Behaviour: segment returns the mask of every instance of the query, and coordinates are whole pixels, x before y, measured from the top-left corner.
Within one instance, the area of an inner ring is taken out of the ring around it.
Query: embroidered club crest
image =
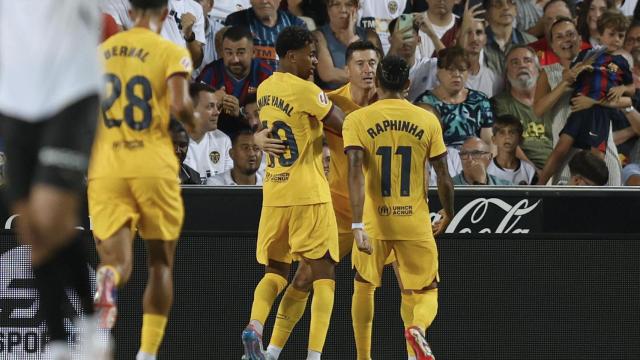
[[[215,164],[216,164],[219,162],[220,158],[220,153],[217,151],[212,151],[209,155],[211,161]]]

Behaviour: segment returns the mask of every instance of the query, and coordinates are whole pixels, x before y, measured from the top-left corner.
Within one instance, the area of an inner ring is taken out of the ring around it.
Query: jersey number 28
[[[124,108],[124,120],[131,129],[139,131],[149,128],[151,124],[152,116],[152,108],[149,102],[152,97],[152,88],[150,82],[147,78],[138,75],[133,77],[126,83],[125,94],[127,100],[127,104]],[[120,127],[122,123],[122,119],[109,118],[107,112],[119,98],[122,92],[122,82],[118,76],[109,72],[105,77],[107,84],[107,90],[111,86],[111,91],[101,104],[104,123],[107,128]],[[137,107],[142,114],[142,121],[135,121],[134,111]],[[142,92],[142,97],[138,96],[135,91],[138,86]]]

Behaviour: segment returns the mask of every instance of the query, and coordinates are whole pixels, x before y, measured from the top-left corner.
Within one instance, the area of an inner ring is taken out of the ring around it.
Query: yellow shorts
[[[117,231],[127,224],[134,233],[137,229],[144,240],[178,240],[184,217],[184,210],[180,187],[177,181],[173,180],[153,178],[133,178],[129,179],[107,178],[91,179],[88,184],[88,202],[94,236],[102,240],[109,238]]]
[[[358,250],[354,243],[352,254],[352,262],[361,277],[377,287],[381,286],[381,279],[384,266],[390,262],[394,255],[398,265],[398,270],[404,289],[409,290],[420,290],[430,285],[438,276],[438,255],[435,240],[431,239],[419,241],[379,240],[370,238],[373,251],[370,256]]]
[[[320,259],[328,253],[335,262],[339,262],[339,247],[335,217],[331,202],[318,204],[282,207],[267,207],[263,206],[259,225],[256,255],[259,264],[267,265],[270,259],[281,262],[290,263],[303,257],[309,259]]]

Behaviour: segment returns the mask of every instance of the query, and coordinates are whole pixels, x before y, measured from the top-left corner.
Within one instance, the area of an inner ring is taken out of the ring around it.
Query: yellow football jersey
[[[362,148],[365,152],[364,168],[365,176],[365,199],[363,219],[367,233],[372,237],[381,240],[424,240],[433,237],[430,222],[428,205],[426,201],[425,164],[428,159],[436,157],[446,152],[440,124],[434,115],[404,100],[396,99],[385,99],[351,113],[345,120],[343,128],[344,148]]]
[[[282,206],[305,205],[327,202],[331,201],[328,183],[324,173],[322,161],[322,151],[323,125],[321,121],[329,112],[333,105],[324,92],[314,84],[289,73],[275,72],[272,76],[261,83],[257,90],[257,95],[260,119],[265,126],[273,128],[272,136],[282,139],[286,145],[285,153],[277,157],[269,156],[263,187],[263,206]]]
[[[104,98],[101,105],[102,113],[94,143],[89,171],[89,178],[115,177],[120,178],[154,177],[172,179],[176,179],[179,167],[169,132],[170,109],[167,88],[167,79],[174,74],[190,74],[192,70],[191,57],[187,50],[176,45],[148,29],[136,27],[128,31],[114,35],[99,46],[99,55],[103,61],[106,87]]]
[[[344,152],[343,141],[342,137],[329,131],[325,133],[331,155],[329,177],[329,181],[330,189],[333,194],[347,199],[346,205],[350,206],[348,202],[349,197],[347,180],[348,172],[348,160]],[[351,85],[348,83],[345,85],[327,94],[330,100],[343,111],[347,115],[361,107],[352,100],[350,89]]]

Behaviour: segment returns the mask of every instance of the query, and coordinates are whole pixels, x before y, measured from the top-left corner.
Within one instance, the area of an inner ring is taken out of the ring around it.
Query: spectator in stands
[[[488,25],[486,29],[487,44],[485,50],[488,66],[495,71],[498,76],[502,77],[504,73],[504,62],[506,53],[515,45],[522,44],[527,44],[537,39],[535,37],[518,29],[513,27],[517,12],[515,0],[483,0],[483,5],[487,12]]]
[[[246,97],[245,104],[241,109],[241,113],[244,124],[250,128],[255,132],[261,130],[262,126],[259,117],[259,113],[257,103],[257,98],[255,93],[251,93]]]
[[[519,159],[532,162],[538,169],[542,169],[553,148],[551,129],[551,116],[538,117],[534,114],[533,109],[536,85],[539,75],[540,68],[537,57],[533,49],[525,45],[513,46],[507,54],[506,63],[506,74],[508,85],[504,92],[493,98],[494,108],[496,116],[505,115],[513,115],[521,121],[524,129],[523,140],[517,153]]]
[[[328,21],[326,12],[325,1],[313,0],[282,0],[280,8],[281,10],[285,10],[305,21],[309,30],[314,31],[319,27],[326,24]]]
[[[175,151],[180,166],[179,175],[180,183],[184,185],[197,185],[201,184],[200,174],[195,170],[184,163],[189,147],[189,137],[187,132],[182,123],[177,120],[172,118],[170,122],[170,130]]]
[[[318,60],[317,71],[322,84],[319,86],[324,89],[331,90],[336,89],[345,84],[348,80],[345,68],[345,54],[348,45],[357,40],[369,40],[377,46],[381,47],[380,40],[375,32],[371,29],[365,29],[356,25],[357,21],[357,12],[359,0],[324,0],[328,14],[329,22],[318,29],[313,33],[317,40],[317,48]]]
[[[543,66],[559,63],[559,58],[558,57],[551,48],[549,40],[551,27],[559,18],[565,18],[574,19],[574,8],[565,1],[567,0],[550,0],[544,7],[544,14],[543,18],[544,30],[544,37],[530,44],[529,44],[536,52],[538,56],[540,65]],[[580,44],[580,51],[591,47],[589,43],[582,41]]]
[[[542,20],[543,12],[543,6],[549,0],[515,0],[517,11],[516,19],[517,27],[520,31],[529,33],[534,36],[544,36],[544,29]]]
[[[263,180],[257,172],[261,163],[262,157],[262,153],[254,141],[253,131],[247,127],[242,127],[233,136],[231,141],[232,145],[229,151],[229,155],[233,162],[233,167],[221,173],[207,179],[206,184],[215,186],[252,185],[262,186]]]
[[[435,72],[437,60],[428,57],[416,58],[416,52],[417,47],[421,41],[419,34],[419,27],[417,22],[413,22],[411,37],[406,37],[405,31],[397,31],[398,19],[394,19],[389,23],[391,35],[389,39],[390,43],[389,54],[402,57],[410,66],[410,71],[409,75],[410,85],[407,98],[412,102],[427,89],[432,89],[436,83]],[[431,32],[430,33],[441,50],[444,46],[435,35],[435,33]]]
[[[255,53],[255,57],[266,61],[273,69],[277,69],[278,61],[277,55],[275,49],[275,45],[278,34],[285,28],[292,25],[306,27],[306,22],[286,11],[278,10],[280,4],[280,0],[250,0],[252,7],[244,10],[233,13],[227,17],[225,25],[232,26],[234,25],[247,27],[254,36]]]
[[[203,60],[200,66],[193,71],[192,76],[195,80],[205,66],[211,63],[218,58],[219,54],[217,53],[216,42],[216,34],[223,28],[223,24],[211,20],[210,13],[214,5],[214,0],[197,0],[203,9],[205,24],[205,37],[206,41],[203,50]]]
[[[523,126],[519,119],[511,115],[497,116],[493,126],[493,135],[492,140],[497,149],[497,154],[490,163],[488,170],[489,174],[517,185],[528,185],[535,184],[537,180],[535,167],[528,162],[520,160],[516,156],[516,151],[523,139]]]
[[[462,164],[462,172],[452,178],[453,185],[513,185],[509,181],[498,178],[488,173],[488,168],[493,156],[489,145],[481,139],[476,137],[469,137],[464,142],[460,150],[459,154]]]
[[[439,115],[443,128],[444,143],[449,147],[459,148],[466,139],[471,136],[480,136],[487,144],[491,144],[491,128],[493,124],[494,118],[489,99],[483,94],[475,90],[466,88],[465,84],[468,76],[469,62],[468,57],[462,48],[455,47],[441,50],[438,54],[437,67],[437,76],[439,83],[433,90],[428,90],[418,97],[415,104]]]
[[[616,8],[615,1],[613,0],[584,0],[580,5],[577,24],[578,31],[583,41],[590,44],[592,46],[600,45],[600,40],[599,42],[600,35],[597,28],[597,21],[606,10]]]
[[[129,30],[129,29],[133,28],[133,22],[129,15],[129,11],[131,8],[129,0],[103,0],[98,3],[101,12],[109,15],[112,17],[119,28],[119,31]]]
[[[588,150],[582,150],[577,152],[569,162],[570,178],[568,185],[579,186],[605,186],[609,177],[607,166],[603,160],[599,158]]]
[[[454,4],[458,1],[452,0],[427,0],[428,8],[424,13],[415,14],[416,20],[420,25],[420,35],[421,41],[419,47],[419,58],[424,57],[430,58],[435,56],[439,48],[431,32],[433,32],[438,40],[446,47],[450,47],[454,45],[460,24],[460,19],[453,14]]]
[[[483,21],[472,18],[468,21],[464,21],[460,33],[459,42],[467,54],[469,61],[469,71],[467,80],[465,85],[470,89],[480,91],[490,98],[497,94],[503,86],[502,77],[498,77],[494,71],[486,64],[484,47],[487,45],[487,36],[485,32],[485,26]]]
[[[560,18],[551,26],[549,40],[553,49],[561,62],[543,67],[543,71],[537,82],[533,109],[537,116],[550,116],[552,125],[552,136],[554,147],[557,143],[561,132],[571,111],[571,101],[576,102],[570,98],[573,91],[572,86],[579,72],[586,69],[586,65],[581,63],[570,66],[580,50],[581,39],[573,21],[568,18]],[[619,186],[621,182],[621,171],[616,148],[611,131],[606,146],[605,160],[609,171],[609,186]],[[563,164],[560,171],[554,175],[553,183],[566,182],[570,175],[567,167]]]
[[[623,170],[623,185],[628,186],[640,186],[640,164],[634,163],[635,164],[630,164],[626,166]]]
[[[202,185],[206,182],[207,178],[224,172],[233,167],[233,162],[229,155],[229,150],[231,147],[231,142],[228,136],[216,128],[222,105],[215,95],[215,91],[207,85],[199,83],[193,83],[189,89],[189,93],[192,99],[194,106],[194,111],[199,113],[201,120],[204,124],[198,124],[190,134],[189,148],[186,159],[184,163],[196,170],[200,175]]]
[[[373,29],[378,35],[382,45],[382,49],[385,54],[389,51],[390,43],[389,39],[390,35],[389,28],[389,23],[405,12],[407,5],[407,0],[382,1],[378,0],[360,0],[361,8],[360,26],[366,29]],[[449,2],[454,0],[445,0]]]
[[[630,52],[633,62],[632,67],[632,71],[634,79],[634,84],[636,88],[640,88],[640,22],[633,22],[630,26],[625,37],[624,48],[629,54]]]
[[[204,54],[203,49],[207,41],[205,34],[205,23],[203,10],[201,5],[194,0],[169,0],[168,4],[169,12],[167,19],[164,21],[161,33],[162,36],[180,46],[184,47],[190,52],[195,69],[199,68],[202,63]]]
[[[224,24],[228,16],[233,13],[250,8],[251,6],[250,0],[216,0],[214,4],[213,9],[210,13],[212,20],[220,24]]]
[[[231,26],[223,33],[222,58],[215,61],[204,68],[197,81],[204,83],[217,90],[217,97],[221,100],[223,113],[220,118],[218,128],[230,136],[240,125],[240,107],[245,106],[247,95],[256,93],[258,85],[272,74],[273,70],[265,61],[253,57],[254,51],[253,38],[248,28],[241,26]]]

